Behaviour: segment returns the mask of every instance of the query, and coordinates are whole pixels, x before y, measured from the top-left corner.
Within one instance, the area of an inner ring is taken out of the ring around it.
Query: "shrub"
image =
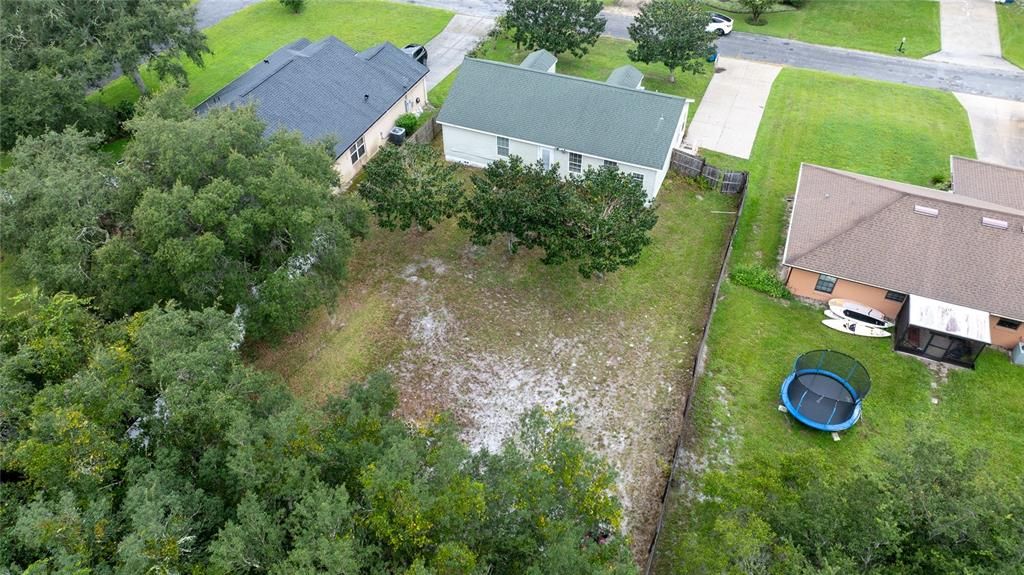
[[[736,267],[731,273],[730,278],[734,283],[747,287],[774,297],[788,299],[790,294],[784,283],[780,280],[774,272],[761,266],[750,265]]]
[[[304,6],[305,0],[279,0],[280,3],[292,12],[297,14],[302,10]]]
[[[419,125],[419,121],[415,114],[407,113],[398,117],[395,123],[397,127],[405,128],[406,136],[408,136],[415,132]]]
[[[801,9],[808,4],[809,0],[783,0],[783,3],[792,6],[797,9]]]

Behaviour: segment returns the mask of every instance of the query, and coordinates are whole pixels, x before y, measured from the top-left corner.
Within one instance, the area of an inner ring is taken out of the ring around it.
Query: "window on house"
[[[618,169],[618,163],[614,161],[606,160],[603,161],[603,166],[609,168],[614,169]]]
[[[1004,328],[1012,330],[1016,330],[1020,328],[1022,322],[1012,320],[1005,318],[1001,318],[996,322],[998,327]]]
[[[573,173],[581,173],[582,169],[582,155],[574,152],[569,152],[569,171]]]
[[[838,278],[831,276],[824,274],[819,274],[815,287],[815,291],[831,294],[833,291]]]
[[[887,291],[884,299],[902,303],[906,300],[906,295],[898,292],[891,291]]]
[[[349,149],[350,158],[352,164],[356,164],[360,159],[366,155],[366,149],[363,137],[360,137]]]
[[[497,136],[497,152],[498,156],[507,157],[510,155],[509,148],[509,138]]]
[[[635,180],[639,182],[641,186],[643,185],[644,181],[644,175],[639,173],[631,173],[631,177]]]

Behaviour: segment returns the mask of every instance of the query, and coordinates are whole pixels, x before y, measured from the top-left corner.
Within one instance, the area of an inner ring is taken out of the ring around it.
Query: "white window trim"
[[[499,157],[506,157],[506,158],[510,156],[510,139],[506,137],[502,136],[496,136],[496,152]],[[505,145],[502,147],[502,140],[504,140]],[[502,149],[504,146],[505,154],[502,153]]]
[[[570,173],[581,174],[583,166],[583,154],[575,152],[568,152],[568,170]],[[577,168],[573,170],[573,156],[577,156],[579,160],[577,164]]]

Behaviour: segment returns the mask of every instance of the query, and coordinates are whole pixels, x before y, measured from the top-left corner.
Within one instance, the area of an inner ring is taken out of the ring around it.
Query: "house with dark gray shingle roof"
[[[801,166],[783,260],[787,270],[787,286],[795,295],[823,301],[836,297],[858,301],[897,319],[896,348],[956,364],[958,356],[980,343],[1010,348],[1024,337],[1024,170],[956,157],[952,158],[953,190],[943,191],[807,164]],[[965,339],[961,334],[980,316],[988,332]],[[928,315],[942,319],[939,327],[918,325]]]
[[[195,110],[202,114],[214,107],[253,104],[257,113],[266,123],[267,134],[282,129],[300,131],[308,142],[329,138],[334,142],[335,165],[344,182],[349,181],[386,140],[398,117],[405,113],[421,113],[428,101],[424,79],[428,69],[395,46],[386,42],[358,52],[337,38],[330,36],[316,43],[300,39],[277,50],[199,105]]]
[[[579,174],[587,169],[614,166],[640,180],[650,199],[655,197],[668,170],[673,149],[680,145],[691,100],[644,90],[639,86],[643,76],[634,68],[616,70],[606,82],[553,73],[554,64],[547,53],[534,52],[519,65],[465,58],[438,117],[443,133],[445,155],[449,161],[480,167],[502,158],[518,156],[531,163],[539,161],[548,167],[557,164],[562,175]]]

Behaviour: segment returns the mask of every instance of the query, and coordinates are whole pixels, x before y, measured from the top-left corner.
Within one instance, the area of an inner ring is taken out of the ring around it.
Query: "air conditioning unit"
[[[1012,362],[1017,365],[1024,366],[1024,341],[1021,341],[1013,348],[1012,353]]]

